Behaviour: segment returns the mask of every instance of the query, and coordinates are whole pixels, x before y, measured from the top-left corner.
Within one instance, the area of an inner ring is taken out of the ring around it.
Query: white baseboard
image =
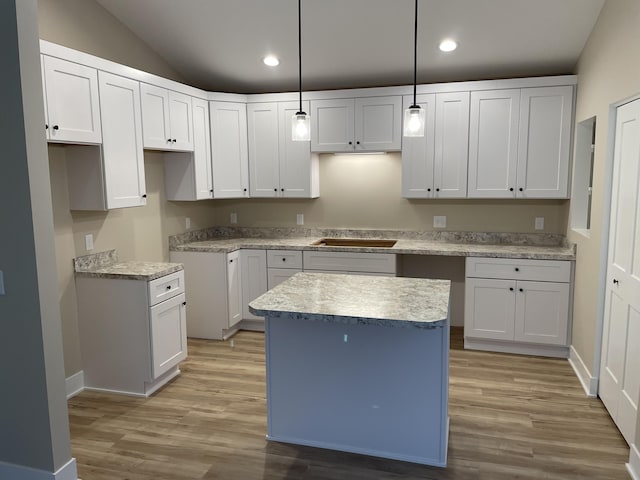
[[[75,396],[83,391],[85,387],[84,382],[84,373],[82,370],[66,378],[66,386],[67,400]]]
[[[31,468],[2,462],[0,462],[0,479],[23,480],[79,480],[77,476],[77,467],[75,458],[71,458],[68,462],[55,473]]]
[[[486,351],[540,356],[559,358],[568,358],[569,354],[568,347],[564,346],[545,345],[518,343],[513,342],[488,339],[470,338],[464,337],[464,347],[465,349]]]
[[[630,452],[629,463],[625,464],[630,475],[633,480],[640,480],[640,452],[635,444],[631,444],[630,448]]]
[[[584,389],[587,396],[590,397],[596,397],[598,389],[598,378],[592,376],[589,370],[573,345],[570,348],[568,360],[576,375]]]

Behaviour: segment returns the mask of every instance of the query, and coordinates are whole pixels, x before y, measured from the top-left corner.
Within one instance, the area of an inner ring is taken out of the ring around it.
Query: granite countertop
[[[100,252],[75,258],[74,263],[76,276],[81,277],[108,278],[139,280],[150,281],[178,271],[183,270],[183,265],[179,263],[155,262],[133,261],[126,261],[122,262],[118,261],[116,250],[110,250],[105,252]]]
[[[447,324],[450,289],[450,281],[394,277],[388,277],[311,273],[298,273],[251,302],[248,307],[252,313],[260,316],[352,324],[367,324],[396,327],[429,328],[441,327]]]
[[[371,253],[383,253],[450,256],[469,256],[515,258],[562,260],[575,260],[575,245],[537,245],[515,244],[493,244],[466,242],[455,242],[439,240],[409,239],[399,238],[396,244],[391,248],[377,247],[335,247],[311,245],[323,237],[267,238],[255,238],[223,238],[189,242],[171,247],[171,251],[206,252],[231,252],[242,248],[263,249],[280,249],[322,251],[345,251]]]

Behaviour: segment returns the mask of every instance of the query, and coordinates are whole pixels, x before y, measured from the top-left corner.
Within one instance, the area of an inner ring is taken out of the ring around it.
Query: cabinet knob
[[[143,193],[142,198],[147,198],[147,196],[148,195],[144,194]]]
[[[351,141],[349,141],[348,144],[351,145],[354,143]]]
[[[360,145],[360,141],[357,141],[356,144],[359,145]]]
[[[515,271],[518,272],[519,272],[519,268],[517,267],[515,267]]]
[[[210,189],[209,192],[212,193],[213,193],[213,189]]]
[[[283,192],[286,190],[283,188],[281,188],[281,191]]]
[[[167,285],[166,288],[168,290],[169,290],[173,287],[171,285]]]
[[[436,192],[439,192],[441,190],[438,188],[436,188]]]
[[[509,191],[514,191],[514,189],[515,188],[511,187],[510,186]]]
[[[282,260],[284,262],[286,262],[286,258],[283,257]]]
[[[48,124],[45,124],[45,130],[48,130],[49,126]]]
[[[170,137],[168,140],[167,138],[167,143],[172,143],[172,139]]]
[[[230,258],[229,263],[232,263],[233,261],[233,259],[231,259]]]
[[[431,190],[431,188],[427,188],[427,191],[430,192]]]
[[[518,190],[521,192],[523,192],[523,188],[521,186]]]
[[[173,139],[172,142],[175,143],[178,141],[175,139]]]
[[[277,192],[277,188],[274,188],[274,192]]]
[[[244,188],[243,191],[246,192],[247,192],[247,188]]]
[[[59,130],[59,126],[58,125],[54,125],[53,128],[53,130],[57,130],[55,131]]]
[[[519,291],[522,292],[524,291],[523,288],[519,288]]]
[[[618,280],[614,278],[613,280],[613,284],[617,285],[619,284],[619,280]]]
[[[187,302],[185,301],[181,304],[184,306],[188,305],[187,304]]]
[[[510,291],[514,291],[514,288],[512,287],[509,288]]]

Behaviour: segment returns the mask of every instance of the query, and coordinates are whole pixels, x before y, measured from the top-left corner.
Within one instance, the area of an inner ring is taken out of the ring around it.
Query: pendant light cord
[[[298,0],[298,29],[299,63],[299,113],[303,113],[302,104],[302,64],[301,43],[302,39],[301,34],[301,0]]]
[[[413,103],[412,107],[416,106],[416,95],[417,73],[417,43],[418,21],[418,0],[415,0],[414,28],[414,66],[413,99]]]

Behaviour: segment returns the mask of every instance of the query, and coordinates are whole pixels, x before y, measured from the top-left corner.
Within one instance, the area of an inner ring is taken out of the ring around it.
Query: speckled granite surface
[[[111,250],[103,252],[74,258],[74,267],[76,276],[86,277],[127,279],[148,281],[153,280],[177,271],[183,270],[182,264],[177,263],[132,261],[120,262],[119,263],[116,250]]]
[[[284,317],[294,319],[352,324],[367,324],[396,327],[433,328],[444,326],[447,321],[450,290],[450,281],[407,278],[309,273],[298,273],[267,292],[249,304],[250,311],[258,316]]]

